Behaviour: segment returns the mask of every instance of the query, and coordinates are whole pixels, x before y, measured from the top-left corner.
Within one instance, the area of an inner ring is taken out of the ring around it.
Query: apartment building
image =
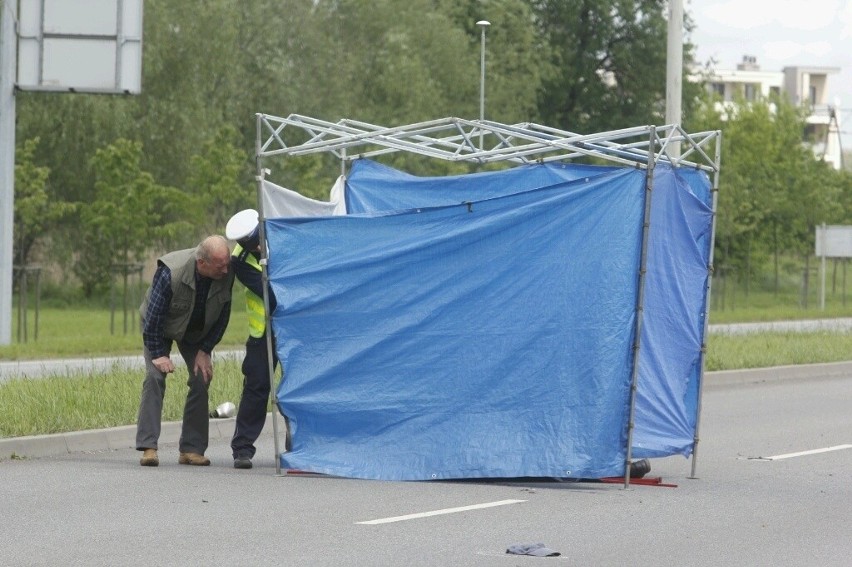
[[[735,69],[715,68],[704,77],[708,90],[721,98],[716,107],[724,115],[738,97],[748,101],[760,100],[774,94],[784,94],[794,105],[806,105],[809,110],[804,137],[812,145],[815,155],[830,163],[836,169],[841,169],[842,165],[838,101],[828,101],[828,78],[841,72],[839,67],[801,66],[784,67],[781,71],[762,71],[755,56],[746,55]]]

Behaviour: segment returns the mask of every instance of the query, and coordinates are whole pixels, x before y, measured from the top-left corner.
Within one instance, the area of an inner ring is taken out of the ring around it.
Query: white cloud
[[[804,50],[802,44],[792,41],[787,40],[783,41],[777,41],[767,42],[763,44],[763,54],[769,59],[781,61],[793,59],[800,55]]]
[[[852,38],[852,2],[847,2],[843,11],[839,15],[839,20],[841,23],[841,38]]]
[[[785,27],[792,29],[815,31],[830,26],[837,19],[842,3],[838,0],[777,0],[772,2],[764,2],[767,6],[767,13],[772,16],[773,20]]]
[[[806,54],[814,56],[818,58],[824,58],[832,54],[833,48],[830,42],[826,41],[818,41],[803,45],[803,50]]]
[[[699,0],[695,4],[695,13],[699,15],[698,26],[702,17],[727,27],[743,30],[748,30],[765,26],[774,27],[780,26],[791,30],[814,31],[830,26],[840,18],[847,17],[847,24],[852,18],[852,6],[847,2],[843,3],[839,0],[753,0],[749,1],[733,0],[712,3],[702,7]]]
[[[699,15],[698,24],[700,29],[702,16],[724,26],[739,29],[749,29],[761,23],[765,22],[765,13],[756,3],[733,0],[733,1],[713,3],[712,5],[704,7],[696,7],[696,10]]]
[[[806,57],[809,61],[826,59],[833,51],[833,46],[827,41],[820,41],[804,43],[787,40],[781,41],[772,41],[763,43],[762,48],[762,54],[765,59],[784,62],[799,59]]]

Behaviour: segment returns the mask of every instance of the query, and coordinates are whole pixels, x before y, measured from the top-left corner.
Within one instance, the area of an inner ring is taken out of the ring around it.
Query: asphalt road
[[[706,382],[695,478],[690,478],[692,460],[676,457],[654,460],[651,474],[676,487],[547,482],[531,479],[453,482],[386,482],[275,474],[273,440],[267,426],[252,471],[233,470],[227,442],[228,419],[207,452],[214,464],[205,468],[178,466],[175,443],[162,446],[160,468],[139,467],[137,452],[129,448],[66,452],[57,456],[0,460],[0,542],[0,565],[145,565],[408,566],[644,565],[649,566],[788,565],[848,566],[852,557],[852,540],[849,536],[852,499],[852,370],[848,364],[713,375]],[[542,558],[505,554],[509,545],[538,542],[561,553],[558,557]]]

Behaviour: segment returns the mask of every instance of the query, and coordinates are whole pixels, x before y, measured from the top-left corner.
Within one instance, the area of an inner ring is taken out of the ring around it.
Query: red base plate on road
[[[629,479],[629,485],[646,485],[666,487],[672,487],[677,488],[676,484],[663,483],[661,477],[645,477],[641,478],[633,478]],[[610,483],[615,484],[624,483],[624,477],[605,477],[597,480],[604,483]]]

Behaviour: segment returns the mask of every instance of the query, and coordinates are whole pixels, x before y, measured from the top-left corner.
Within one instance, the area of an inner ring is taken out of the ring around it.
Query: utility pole
[[[829,122],[826,131],[823,153],[823,161],[828,157],[834,158],[828,154],[836,154],[837,158],[837,163],[833,166],[838,170],[843,170],[843,150],[842,146],[839,122],[837,116],[837,110],[835,106],[829,105],[828,109],[829,115]],[[832,141],[836,141],[837,147],[836,151],[828,152],[834,149]]]
[[[683,64],[683,0],[669,0],[667,47],[666,119],[666,124],[680,125],[682,118],[682,86]],[[669,154],[676,158],[680,157],[680,142],[675,142],[670,147]]]
[[[485,41],[486,29],[490,26],[490,22],[484,20],[480,20],[475,24],[481,28],[481,65],[480,88],[480,151],[484,150],[484,136],[482,128],[482,124],[484,120],[485,88]]]
[[[13,274],[14,177],[15,153],[15,105],[14,86],[16,78],[17,49],[14,6],[18,3],[4,0],[0,6],[0,345],[11,345]]]

